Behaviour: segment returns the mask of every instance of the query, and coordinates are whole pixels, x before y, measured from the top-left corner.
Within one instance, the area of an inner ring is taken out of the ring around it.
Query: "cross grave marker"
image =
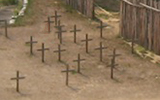
[[[17,71],[16,76],[15,78],[11,78],[11,80],[16,80],[16,91],[19,92],[19,80],[21,79],[25,79],[25,77],[20,77],[19,75],[19,71]]]
[[[115,66],[119,66],[118,65],[117,63],[116,65],[114,59],[111,59],[111,66],[110,64],[111,70],[111,79],[114,79],[114,70]]]
[[[8,27],[7,20],[0,20],[0,22],[4,22],[5,26],[5,37],[8,38]]]
[[[48,25],[48,33],[52,32],[51,31],[51,27],[50,29],[51,26],[51,23],[54,23],[54,21],[51,21],[50,16],[48,16],[47,21],[45,21]]]
[[[120,54],[116,54],[116,49],[114,47],[113,54],[108,56],[110,57],[114,57],[112,58],[113,60],[114,63],[116,58],[117,57],[122,55]]]
[[[57,50],[53,52],[58,53],[58,59],[61,63],[62,60],[61,59],[61,52],[67,51],[65,49],[61,49],[61,45],[58,45],[58,50]]]
[[[90,40],[91,41],[94,39],[89,39],[88,36],[88,34],[86,34],[86,39],[85,40],[81,40],[82,42],[86,42],[86,53],[90,53],[88,51],[89,44],[88,46]]]
[[[30,41],[28,42],[26,42],[26,44],[30,44],[30,54],[33,55],[33,44],[35,43],[39,43],[37,41],[33,41],[33,37],[31,35],[30,37]]]
[[[56,32],[58,35],[58,39],[60,40],[60,44],[62,44],[63,40],[62,33],[67,32],[67,31],[62,29],[62,27],[59,27],[57,32]]]
[[[61,20],[58,20],[58,25],[54,27],[58,29],[60,27],[64,27],[66,25],[61,25]]]
[[[58,22],[58,18],[62,17],[62,16],[57,14],[57,11],[55,11],[55,15],[53,16],[51,16],[51,18],[55,18],[55,26],[57,26]]]
[[[95,49],[95,50],[99,50],[100,52],[100,60],[102,63],[103,59],[102,61],[103,57],[103,50],[109,48],[107,47],[103,47],[102,42],[100,42],[100,47]]]
[[[103,23],[104,22],[100,21],[100,26],[96,27],[100,29],[100,38],[103,38],[103,28],[107,27],[109,25],[103,25]]]
[[[74,34],[74,43],[76,43],[77,33],[78,32],[82,31],[79,29],[78,30],[76,25],[74,25],[74,29],[69,32],[73,32]]]
[[[66,65],[66,70],[60,71],[62,72],[66,72],[66,83],[67,87],[69,83],[69,72],[74,72],[76,70],[73,70],[69,69],[69,65]]]
[[[81,59],[80,54],[78,54],[78,59],[77,60],[73,60],[73,62],[77,62],[78,66],[78,68],[77,72],[80,73],[82,73],[80,71],[80,67],[81,61],[84,61],[86,59]]]
[[[44,59],[45,54],[45,50],[49,50],[49,48],[45,48],[44,43],[42,43],[42,49],[38,49],[37,51],[41,51],[42,53],[42,62],[44,63],[45,62]]]

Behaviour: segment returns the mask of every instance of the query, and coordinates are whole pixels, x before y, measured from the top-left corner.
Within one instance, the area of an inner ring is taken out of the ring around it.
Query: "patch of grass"
[[[79,72],[75,71],[72,71],[72,74],[77,74]]]
[[[110,17],[105,14],[99,14],[98,17],[106,19],[110,19],[108,18]]]
[[[17,15],[18,15],[18,13],[21,9],[23,6],[23,2],[20,0],[17,5],[16,9],[14,10],[14,14]]]
[[[145,48],[141,47],[143,46],[138,46],[136,49],[141,53],[143,54],[147,53]]]
[[[30,43],[25,43],[25,46],[30,46]]]
[[[28,25],[33,24],[34,21],[33,16],[34,16],[33,5],[32,7],[34,0],[28,0],[28,5],[26,11],[25,10],[25,15],[22,17],[18,17],[16,20],[15,24],[12,26],[25,26],[26,24],[30,24]],[[22,5],[19,5],[18,8],[22,8]]]
[[[120,1],[118,0],[95,0],[96,4],[97,4],[108,11],[116,12],[119,11]]]

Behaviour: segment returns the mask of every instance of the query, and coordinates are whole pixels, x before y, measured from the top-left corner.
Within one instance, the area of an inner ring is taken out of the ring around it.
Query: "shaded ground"
[[[2,7],[0,10],[0,20],[8,20],[8,22],[10,18],[11,19],[12,14],[13,16],[15,6],[8,6],[6,7]]]
[[[112,27],[104,29],[104,37],[107,39],[99,39],[99,30],[96,29],[98,23],[87,19],[76,13],[68,13],[63,7],[57,6],[57,2],[53,2],[56,0],[35,0],[34,6],[36,11],[35,17],[36,19],[36,23],[22,27],[15,27],[9,28],[9,39],[6,39],[3,34],[3,30],[1,28],[0,30],[2,33],[0,36],[0,64],[1,68],[0,73],[0,99],[5,100],[53,100],[51,99],[60,100],[160,100],[159,92],[160,94],[160,67],[157,65],[151,63],[147,60],[142,59],[130,53],[130,48],[124,44],[121,39],[117,38],[119,29],[118,30],[119,22],[115,21],[111,17],[108,22]],[[54,15],[54,10],[58,10],[58,13],[62,15],[61,21],[65,25],[68,32],[67,33],[63,33],[64,43],[61,48],[68,50],[62,54],[62,58],[64,62],[69,64],[71,69],[77,69],[77,64],[72,62],[73,60],[77,58],[77,54],[81,52],[81,57],[86,59],[86,61],[82,63],[82,74],[70,74],[70,80],[69,87],[65,86],[65,73],[60,72],[67,67],[64,64],[57,61],[57,54],[52,52],[57,49],[59,42],[55,33],[56,29],[54,28],[52,23],[51,33],[47,34],[46,24],[44,22],[47,18],[48,15]],[[115,79],[113,80],[110,79],[110,67],[107,66],[110,64],[110,59],[107,55],[112,54],[112,49],[116,47],[119,53],[123,55],[116,59],[119,66],[116,67],[115,72]],[[20,81],[20,94],[15,92],[15,82],[10,80],[10,78],[15,76],[16,70],[20,70],[20,75],[27,76],[25,80]],[[94,50],[94,48],[98,47],[101,41],[103,42],[104,46],[108,46],[108,50],[104,50],[104,62],[102,63],[99,62],[99,52]],[[24,43],[28,41],[31,34],[38,43],[34,45],[34,56],[29,56],[29,46]],[[89,43],[90,49],[89,48],[90,53],[88,54],[85,53],[85,47],[84,43],[79,42],[85,38],[85,33],[89,33],[89,37],[93,39],[93,41]],[[50,51],[46,51],[45,59],[46,63],[41,63],[41,53],[36,50],[40,48],[43,41],[45,43],[45,47],[49,47]],[[82,30],[82,32],[78,33],[77,44],[73,44],[73,33],[69,32],[73,27],[74,24],[77,24],[78,28]]]
[[[114,11],[118,12],[120,8],[119,5],[120,7],[120,1],[118,0],[95,0],[96,3],[105,9],[110,11]]]

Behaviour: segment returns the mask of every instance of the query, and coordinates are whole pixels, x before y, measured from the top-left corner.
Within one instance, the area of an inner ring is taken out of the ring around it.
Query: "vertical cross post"
[[[115,63],[116,57],[121,56],[121,54],[116,54],[116,49],[114,47],[113,54],[108,56],[111,57],[112,57],[114,63]]]
[[[8,29],[7,20],[5,20],[5,35],[7,39],[8,37]]]
[[[66,70],[61,71],[64,72],[66,72],[66,83],[67,87],[69,83],[69,72],[74,72],[76,70],[71,70],[69,69],[69,65],[66,65]]]
[[[58,31],[56,32],[58,35],[58,39],[60,40],[60,44],[62,44],[63,40],[62,33],[67,32],[66,30],[62,30],[62,27],[58,27]]]
[[[8,38],[8,27],[7,20],[0,20],[0,22],[4,22],[5,35],[6,38]]]
[[[51,21],[50,16],[48,16],[47,21],[44,21],[48,23],[48,33],[52,32],[51,31],[51,27],[50,29],[51,26],[51,23],[54,23],[54,21]]]
[[[61,49],[61,45],[58,45],[58,50],[57,50],[53,52],[58,53],[58,59],[61,63],[62,60],[61,59],[61,52],[67,51],[65,49]]]
[[[80,71],[80,67],[81,61],[84,61],[86,59],[81,59],[80,54],[78,54],[78,59],[77,60],[73,60],[73,62],[77,62],[78,66],[78,68],[77,72],[80,73],[82,73]]]
[[[59,20],[58,19],[58,25],[54,27],[58,29],[60,28],[58,27],[64,27],[64,25],[61,25],[61,21]]]
[[[33,37],[31,35],[30,37],[30,41],[28,42],[26,42],[26,44],[30,44],[30,54],[33,55],[33,44],[35,43],[39,43],[37,41],[33,41]]]
[[[109,25],[103,25],[103,23],[104,22],[100,21],[100,26],[96,27],[100,29],[100,38],[103,38],[103,28],[107,27]]]
[[[76,43],[77,33],[78,32],[82,31],[79,29],[78,30],[76,25],[74,25],[74,29],[69,32],[73,32],[74,34],[74,43]]]
[[[62,15],[58,15],[57,12],[58,11],[55,11],[55,15],[53,16],[51,16],[51,18],[55,18],[55,26],[57,26],[58,22],[58,18],[62,17],[60,16]]]
[[[114,59],[111,59],[111,66],[110,64],[111,70],[111,79],[114,79],[114,67],[119,65],[117,63],[116,65]]]
[[[42,61],[44,64],[45,60],[44,61],[45,54],[45,50],[49,50],[49,48],[45,48],[44,43],[42,43],[42,49],[38,49],[37,51],[41,51],[42,53]]]
[[[85,40],[81,40],[82,42],[86,42],[86,53],[89,53],[88,49],[89,45],[88,45],[90,40],[91,41],[94,39],[89,39],[88,36],[88,34],[86,34],[86,39]]]
[[[102,42],[100,42],[100,47],[95,49],[96,50],[100,50],[100,60],[102,63],[103,59],[103,50],[109,48],[107,47],[103,47]]]
[[[16,91],[19,92],[19,81],[20,79],[24,79],[26,77],[20,77],[19,75],[19,71],[17,71],[16,76],[15,78],[11,78],[11,80],[16,80]]]

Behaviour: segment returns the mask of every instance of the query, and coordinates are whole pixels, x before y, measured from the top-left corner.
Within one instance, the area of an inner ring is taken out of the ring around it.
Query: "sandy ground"
[[[7,6],[9,7],[4,7],[0,8],[0,20],[8,20],[9,21],[10,20],[12,15],[13,15],[14,10],[12,10],[16,7],[14,6]],[[0,22],[0,24],[1,24],[1,23]]]
[[[111,28],[106,28],[104,31],[104,37],[107,39],[99,39],[99,30],[97,29],[98,23],[87,19],[78,14],[66,12],[66,10],[58,6],[55,6],[55,0],[35,0],[36,10],[37,10],[36,23],[32,25],[28,25],[24,27],[13,27],[9,28],[9,39],[6,39],[3,34],[4,32],[2,28],[0,30],[1,35],[0,36],[0,64],[1,68],[0,73],[0,100],[160,100],[160,66],[150,63],[148,60],[142,59],[137,56],[130,53],[130,48],[124,44],[121,39],[117,38],[118,32],[118,22],[110,21]],[[69,64],[71,69],[77,70],[77,64],[72,61],[77,59],[77,54],[80,53],[82,58],[87,59],[82,64],[81,74],[75,73],[76,74],[69,73],[69,86],[65,86],[65,73],[61,73],[62,70],[66,69],[66,65],[57,61],[57,54],[52,52],[57,49],[59,42],[57,38],[56,29],[52,26],[51,33],[47,34],[46,24],[43,22],[47,19],[47,15],[53,15],[55,10],[58,10],[58,13],[62,15],[61,22],[66,26],[65,28],[68,32],[63,34],[63,45],[60,46],[68,51],[62,53],[62,59],[65,63]],[[114,71],[114,80],[110,79],[110,67],[108,67],[111,58],[107,56],[112,53],[113,48],[117,48],[117,52],[123,56],[118,57],[115,61],[119,64]],[[15,92],[15,81],[11,81],[10,78],[16,76],[16,71],[19,70],[21,76],[25,76],[27,78],[20,81],[20,93]],[[104,56],[103,63],[99,62],[99,52],[94,50],[94,49],[98,47],[101,40],[104,46],[108,46],[108,50],[104,50]],[[24,43],[29,40],[30,36],[34,36],[32,37],[39,42],[34,45],[34,56],[30,56],[29,51],[30,47]],[[82,31],[78,33],[77,44],[73,44],[73,33],[69,32],[73,27],[74,24],[77,24],[78,28],[82,30]],[[93,39],[89,44],[89,54],[85,54],[85,44],[81,42],[85,37],[85,33],[89,33],[89,37]],[[45,47],[51,48],[50,50],[45,52],[45,63],[41,63],[41,53],[36,50],[40,49],[42,43],[45,43]]]

